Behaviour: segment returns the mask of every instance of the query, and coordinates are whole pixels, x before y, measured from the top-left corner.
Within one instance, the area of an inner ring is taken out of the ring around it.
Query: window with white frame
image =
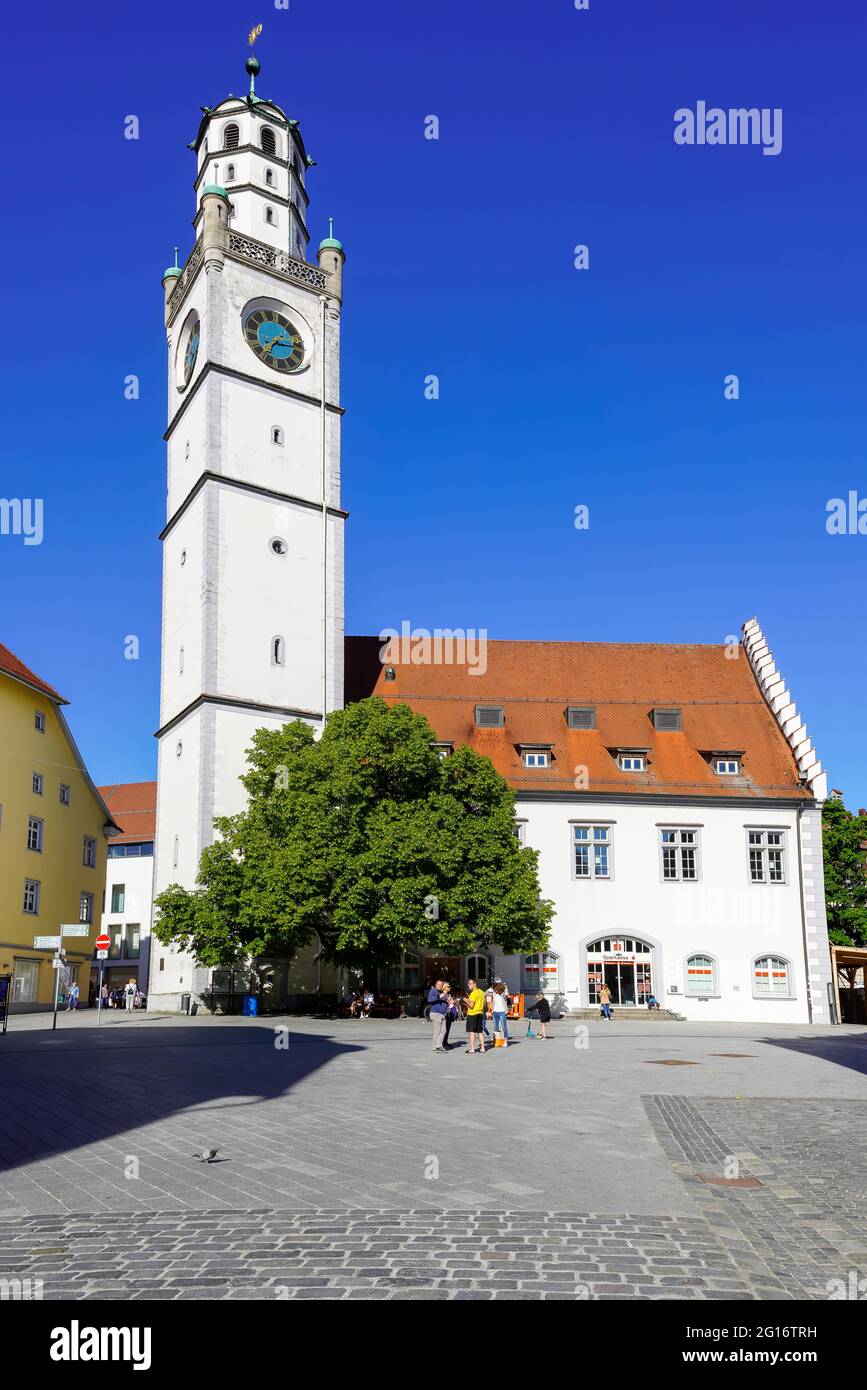
[[[273,208],[269,206],[267,206],[264,211],[264,219],[266,224],[276,226],[277,224],[277,219],[276,214]]]
[[[751,829],[748,833],[749,869],[751,882],[756,883],[782,884],[786,882],[785,843],[785,830]]]
[[[739,760],[735,758],[714,758],[714,769],[717,774],[722,775],[739,775]]]
[[[644,753],[621,753],[618,757],[618,765],[621,770],[627,772],[644,772],[646,769],[646,757]]]
[[[696,881],[699,877],[699,835],[696,829],[677,827],[663,827],[660,831],[660,840],[662,875],[663,881]]]
[[[450,755],[454,750],[454,746],[452,742],[448,741],[434,741],[431,746],[439,758],[443,759]]]
[[[28,817],[27,842],[27,847],[29,851],[42,852],[44,822],[38,818],[32,816]]]
[[[125,912],[125,884],[121,883],[112,884],[111,899],[111,912],[113,915]]]
[[[91,924],[93,921],[94,894],[83,891],[80,895],[80,911],[79,922],[83,924]]]
[[[522,847],[526,844],[526,821],[520,820],[516,820],[513,825],[513,833]]]
[[[548,750],[542,749],[531,749],[527,748],[522,750],[522,763],[525,768],[547,768],[550,763],[550,754]]]
[[[754,983],[754,995],[766,997],[781,996],[792,996],[790,967],[788,961],[784,959],[768,955],[755,960],[753,973]]]
[[[44,733],[46,728],[45,716],[43,712],[37,710],[34,713],[34,726],[37,731]]]
[[[685,991],[688,996],[716,995],[718,992],[716,980],[716,963],[713,957],[706,954],[694,954],[687,958],[686,965]]]
[[[44,789],[44,775],[37,773],[32,773],[32,790],[35,795],[43,795]]]
[[[594,878],[608,880],[611,876],[611,827],[607,825],[573,825],[574,864],[574,877],[583,879]]]
[[[235,180],[235,165],[230,163],[226,167],[226,171],[225,180],[227,183]]]
[[[70,802],[70,789],[68,785],[60,783],[59,788],[59,798],[60,804],[69,806]]]
[[[39,911],[41,886],[39,881],[25,879],[23,903],[23,912],[29,914],[37,915]]]
[[[97,861],[97,842],[95,838],[85,836],[83,839],[83,866],[95,868]]]
[[[265,184],[270,187],[274,187],[274,176],[272,168],[266,168],[265,173]]]
[[[558,991],[560,987],[560,957],[554,953],[539,953],[523,957],[522,967],[522,989],[525,994]]]

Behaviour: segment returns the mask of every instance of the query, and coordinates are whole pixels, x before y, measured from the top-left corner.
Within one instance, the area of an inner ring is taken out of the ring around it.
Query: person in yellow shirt
[[[482,1054],[486,1051],[484,1036],[482,1028],[485,1006],[485,994],[474,979],[469,979],[467,983],[467,994],[463,997],[466,1008],[466,1029],[468,1037],[468,1052],[473,1054],[476,1050],[476,1042],[477,1036]]]

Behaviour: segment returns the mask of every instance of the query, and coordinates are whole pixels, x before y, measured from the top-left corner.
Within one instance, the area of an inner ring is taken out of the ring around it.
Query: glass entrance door
[[[652,946],[638,938],[612,937],[598,940],[587,947],[587,973],[588,1001],[591,1005],[598,1004],[602,985],[607,985],[611,993],[611,1004],[616,1007],[642,1007],[652,989]]]
[[[606,963],[604,967],[605,981],[611,992],[611,1004],[618,1006],[635,1006],[636,999],[635,962],[616,962]]]

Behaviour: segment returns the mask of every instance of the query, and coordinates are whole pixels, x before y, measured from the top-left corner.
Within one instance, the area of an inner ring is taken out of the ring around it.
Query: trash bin
[[[190,1014],[191,994],[189,993],[182,993],[180,999],[180,1010],[182,1014]]]
[[[257,996],[253,995],[245,995],[243,998],[242,1012],[243,1016],[257,1016]]]

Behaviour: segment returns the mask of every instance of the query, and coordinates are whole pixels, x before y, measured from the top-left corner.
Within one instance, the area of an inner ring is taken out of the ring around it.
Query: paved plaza
[[[93,1013],[61,1017],[55,1033],[47,1016],[14,1016],[0,1046],[3,1104],[0,1116],[0,1277],[41,1279],[45,1299],[723,1299],[824,1299],[867,1275],[867,1030],[628,1021],[554,1024],[548,1043],[528,1038],[519,1024],[512,1048],[470,1058],[460,1044],[444,1057],[431,1054],[429,1026],[420,1021],[192,1018],[108,1014],[97,1031]],[[204,1147],[219,1147],[218,1161],[205,1166],[191,1156]]]

